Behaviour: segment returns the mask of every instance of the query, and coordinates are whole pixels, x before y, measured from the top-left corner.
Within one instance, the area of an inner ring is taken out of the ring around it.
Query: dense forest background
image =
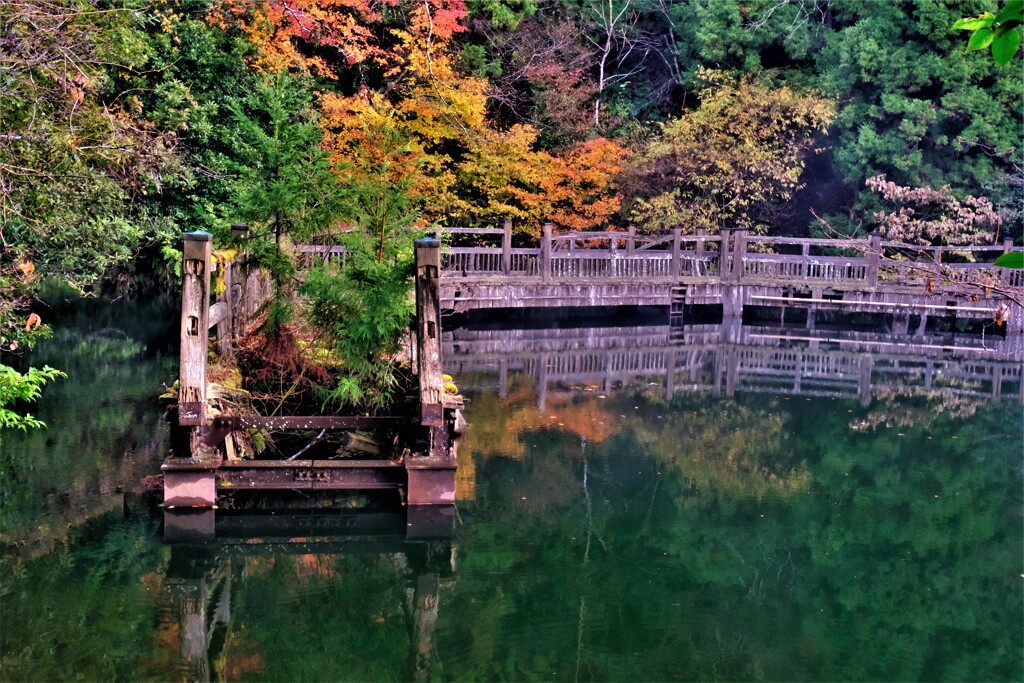
[[[283,305],[270,311],[271,322],[287,323],[293,268],[281,244],[337,241],[342,226],[359,226],[380,262],[398,263],[407,227],[430,225],[495,226],[510,218],[518,240],[537,235],[544,221],[563,231],[635,225],[645,232],[742,227],[775,234],[857,234],[880,230],[889,237],[936,243],[988,243],[1022,233],[1022,95],[1019,54],[1004,68],[986,55],[966,52],[967,35],[951,27],[961,18],[1001,8],[994,0],[285,0],[9,0],[0,6],[0,344],[5,352],[27,347],[48,328],[27,316],[33,288],[55,278],[85,293],[167,285],[174,281],[183,231],[210,230],[217,248],[232,247],[231,224],[250,225],[249,249],[267,266]],[[403,277],[365,265],[350,285]],[[313,301],[313,310],[334,310],[351,288]],[[367,338],[355,355],[380,342]]]

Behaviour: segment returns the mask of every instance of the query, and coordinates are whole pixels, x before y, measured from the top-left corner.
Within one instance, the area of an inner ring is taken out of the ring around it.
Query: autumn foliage
[[[925,245],[976,245],[993,243],[1002,224],[1002,218],[987,198],[970,196],[958,199],[947,186],[936,189],[926,187],[914,188],[898,185],[882,175],[867,179],[866,185],[893,206],[893,210],[876,212],[873,217],[878,221],[881,234],[886,240]]]
[[[304,69],[329,78],[335,77],[337,62],[350,66],[370,59],[381,58],[384,54],[376,44],[371,29],[372,22],[380,21],[380,14],[365,0],[226,0],[213,8],[210,21],[223,28],[238,26],[256,47],[254,64],[259,70],[276,71],[292,68]]]
[[[724,227],[764,228],[771,208],[789,200],[800,185],[800,177],[806,160],[816,149],[816,136],[824,132],[834,116],[834,105],[829,100],[785,86],[775,86],[744,75],[737,79],[721,72],[703,71],[704,86],[700,106],[663,125],[638,155],[629,187],[638,199],[632,213],[635,220],[651,229],[662,230],[678,224],[690,233],[699,227],[713,233]]]

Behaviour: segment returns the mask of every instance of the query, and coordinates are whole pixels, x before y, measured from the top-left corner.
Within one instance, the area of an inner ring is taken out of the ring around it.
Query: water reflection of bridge
[[[968,334],[921,332],[914,335],[867,331],[843,331],[803,327],[736,325],[637,326],[505,330],[483,329],[460,329],[444,333],[443,348],[446,370],[456,376],[461,389],[472,389],[470,375],[474,373],[496,374],[500,395],[507,395],[510,375],[527,375],[535,380],[539,407],[543,410],[548,393],[587,389],[611,392],[618,389],[660,386],[667,399],[680,392],[732,396],[742,392],[855,399],[864,405],[883,392],[922,395],[952,395],[980,401],[1024,400],[1022,355],[1016,339]]]
[[[271,512],[226,514],[207,509],[184,512],[165,512],[164,539],[171,547],[171,558],[164,584],[165,610],[161,619],[170,632],[176,633],[184,678],[191,681],[225,680],[227,672],[216,669],[225,665],[223,654],[232,627],[233,611],[245,562],[256,557],[376,555],[403,579],[406,604],[401,606],[408,623],[411,680],[430,681],[440,589],[453,580],[456,552],[452,541],[454,508],[450,506],[412,506],[384,511],[365,510],[304,512],[281,510]],[[264,595],[256,599],[279,600],[284,596]],[[332,634],[322,634],[328,643]]]

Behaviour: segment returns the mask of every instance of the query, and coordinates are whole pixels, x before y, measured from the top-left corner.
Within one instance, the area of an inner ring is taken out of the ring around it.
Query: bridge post
[[[732,260],[730,256],[730,247],[732,232],[732,228],[721,228],[719,234],[720,239],[719,244],[718,256],[719,278],[723,283],[731,281],[732,277]]]
[[[436,239],[425,238],[415,241],[417,338],[420,404],[421,408],[420,424],[428,430],[428,444],[426,457],[405,458],[405,466],[407,479],[406,498],[408,506],[447,504],[454,503],[456,461],[444,412],[444,386],[441,357],[440,294],[440,242]]]
[[[545,223],[542,228],[540,262],[541,279],[545,281],[550,280],[551,276],[552,227],[552,223]]]
[[[868,242],[866,258],[867,260],[867,283],[869,287],[874,288],[878,286],[879,268],[882,253],[881,248],[881,236],[876,232],[868,236]]]
[[[1003,253],[1008,253],[1012,251],[1013,245],[1013,238],[1003,238]]]
[[[681,276],[681,244],[682,228],[677,226],[672,228],[672,237],[673,235],[671,258],[671,268],[670,272],[672,277],[677,278]]]
[[[508,360],[503,356],[499,361],[499,398],[504,399],[508,398]]]
[[[744,271],[744,260],[746,255],[747,243],[747,228],[736,228],[734,232],[733,261],[732,273],[734,282],[738,282],[742,280]]]
[[[503,224],[502,249],[502,266],[503,274],[507,276],[511,273],[511,249],[512,227],[512,220],[506,219]]]
[[[549,354],[542,354],[538,359],[536,380],[537,406],[539,411],[544,411],[546,408],[546,404],[548,380],[548,372]]]
[[[635,252],[635,243],[636,227],[634,224],[630,224],[627,229],[628,236],[626,246],[627,244],[627,253],[631,255]]]
[[[702,262],[705,258],[706,244],[705,239],[706,235],[706,231],[703,227],[696,230],[696,236],[697,238],[695,248],[695,255],[698,262]]]
[[[665,352],[666,377],[665,382],[665,400],[670,402],[673,397],[675,392],[675,380],[677,361],[677,353],[674,347]]]
[[[206,381],[208,346],[210,274],[212,239],[211,233],[197,231],[184,234],[182,274],[183,278],[180,343],[180,357],[178,402],[179,424],[183,426],[204,426],[206,421]]]

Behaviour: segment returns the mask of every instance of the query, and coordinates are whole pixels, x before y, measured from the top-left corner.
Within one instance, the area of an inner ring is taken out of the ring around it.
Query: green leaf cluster
[[[1009,0],[997,16],[988,11],[974,18],[963,18],[955,22],[951,28],[972,31],[965,51],[969,52],[991,48],[992,57],[996,64],[1003,67],[1010,63],[1021,42],[1020,26],[1024,21],[1024,0]]]
[[[12,406],[17,402],[30,402],[39,398],[42,387],[48,382],[58,378],[67,377],[64,373],[47,366],[40,368],[30,368],[23,374],[8,366],[0,364],[0,429],[18,429],[25,431],[30,428],[45,427],[45,424],[28,413],[20,415],[13,410]]]

